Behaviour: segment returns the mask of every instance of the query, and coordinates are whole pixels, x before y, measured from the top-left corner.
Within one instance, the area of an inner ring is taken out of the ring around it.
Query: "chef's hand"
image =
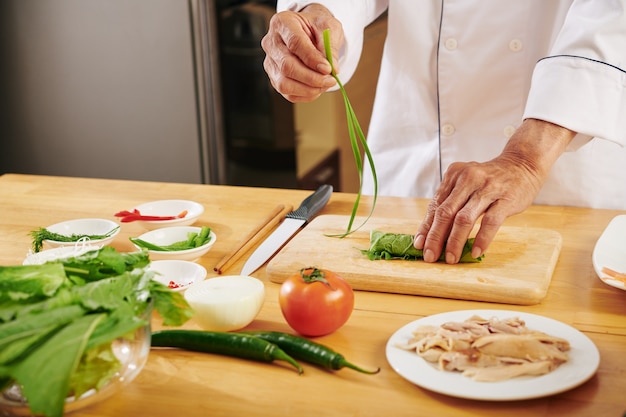
[[[336,65],[338,52],[344,41],[344,35],[341,23],[333,17],[325,7],[315,4],[306,7],[299,12],[284,11],[276,14],[271,18],[268,32],[261,41],[261,45],[266,54],[264,62],[264,68],[268,75],[272,85],[283,97],[292,102],[311,102],[337,83],[331,75],[331,67],[326,58],[323,37],[324,29],[330,29],[330,43],[336,73],[338,69]]]
[[[416,232],[414,246],[424,250],[424,261],[435,262],[439,257],[445,244],[445,261],[450,264],[457,263],[460,258],[464,245],[478,219],[483,216],[473,245],[472,256],[476,258],[485,252],[506,218],[523,211],[530,206],[540,190],[557,158],[564,152],[576,133],[557,125],[534,119],[527,119],[511,138],[499,156],[484,163],[452,163],[445,174],[441,185],[429,205],[424,220]]]

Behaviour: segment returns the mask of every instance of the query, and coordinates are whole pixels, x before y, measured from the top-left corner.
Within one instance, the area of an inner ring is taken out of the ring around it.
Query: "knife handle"
[[[333,187],[327,183],[318,188],[315,192],[303,200],[301,204],[296,211],[290,213],[285,217],[300,219],[308,221],[312,219],[328,202],[333,192]]]

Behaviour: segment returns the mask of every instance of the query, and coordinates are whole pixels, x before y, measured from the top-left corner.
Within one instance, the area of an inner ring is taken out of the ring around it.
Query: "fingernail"
[[[482,254],[482,250],[481,248],[477,246],[473,246],[471,253],[471,255],[473,258],[477,258],[481,256]]]
[[[435,257],[433,251],[429,249],[427,249],[424,253],[424,261],[427,262],[433,262],[435,261]]]
[[[335,85],[336,84],[336,80],[333,77],[329,76],[324,79],[323,84],[324,87],[331,87]]]
[[[450,252],[446,252],[446,257],[445,255],[446,263],[451,264],[457,263],[456,262],[456,258],[454,254]]]
[[[420,234],[418,235],[417,235],[414,241],[414,247],[417,249],[423,249],[425,241],[425,235],[421,234]]]
[[[330,73],[331,69],[331,67],[329,63],[319,63],[316,68],[318,72],[323,73],[321,74],[326,74]]]

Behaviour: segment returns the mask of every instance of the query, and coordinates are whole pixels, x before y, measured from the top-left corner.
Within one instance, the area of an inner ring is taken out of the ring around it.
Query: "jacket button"
[[[453,125],[449,124],[444,124],[443,126],[442,124],[441,130],[442,134],[447,136],[451,135],[455,133],[455,129]]]
[[[457,49],[458,44],[456,39],[452,38],[448,38],[445,42],[445,45],[446,49],[450,50],[454,50]]]
[[[509,47],[510,51],[514,52],[518,52],[522,50],[523,44],[521,40],[518,39],[514,39],[509,42]]]
[[[515,127],[511,125],[507,125],[504,129],[503,132],[505,137],[508,138],[509,138],[515,133],[516,129]]]

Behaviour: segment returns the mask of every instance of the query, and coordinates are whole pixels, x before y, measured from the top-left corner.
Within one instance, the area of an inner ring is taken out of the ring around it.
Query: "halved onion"
[[[253,277],[237,275],[212,278],[192,284],[183,295],[194,311],[194,321],[205,330],[216,331],[231,331],[240,329],[250,324],[259,313],[264,301],[265,291],[263,282]]]

